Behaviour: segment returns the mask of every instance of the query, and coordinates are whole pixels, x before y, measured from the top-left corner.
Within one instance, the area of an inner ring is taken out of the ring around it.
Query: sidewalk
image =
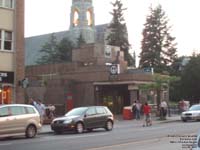
[[[165,120],[159,120],[159,117],[152,117],[152,120],[153,124],[167,123],[181,121],[180,116],[181,115],[172,115],[171,117],[167,117],[167,119]],[[143,119],[139,120],[140,121],[136,120],[124,120],[122,115],[117,115],[119,116],[115,116],[115,124],[126,123],[130,122],[131,123],[136,122],[138,123],[143,121]],[[43,126],[40,132],[38,133],[41,134],[51,134],[54,132],[51,129],[50,124],[47,124],[43,125]]]
[[[169,117],[167,116],[166,120],[159,120],[159,117],[152,116],[152,121],[158,123],[163,123],[177,121],[181,121],[180,116],[181,115],[172,115]],[[131,121],[129,120],[124,120],[122,115],[117,115],[116,117],[115,115],[115,120],[118,121]],[[143,117],[144,116],[141,116],[141,121]],[[132,120],[134,120],[133,118]]]

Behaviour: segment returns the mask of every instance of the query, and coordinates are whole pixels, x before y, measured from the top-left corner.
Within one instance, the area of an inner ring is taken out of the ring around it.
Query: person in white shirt
[[[161,119],[166,119],[167,111],[167,107],[168,107],[166,102],[167,101],[163,100],[160,105],[160,115]]]
[[[42,100],[38,100],[36,106],[35,106],[39,113],[41,118],[41,119],[42,124],[46,113],[45,112],[46,109],[45,106],[41,101]]]

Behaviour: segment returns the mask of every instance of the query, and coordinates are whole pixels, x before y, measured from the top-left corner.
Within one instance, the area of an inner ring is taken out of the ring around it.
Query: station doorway
[[[112,112],[114,114],[122,114],[123,108],[125,106],[129,106],[131,104],[130,99],[130,94],[128,89],[128,85],[102,85],[98,86],[99,91],[98,92],[98,103],[101,105],[107,106]]]

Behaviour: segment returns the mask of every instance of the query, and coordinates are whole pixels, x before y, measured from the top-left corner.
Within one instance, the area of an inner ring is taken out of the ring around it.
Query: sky
[[[146,16],[149,15],[149,8],[152,4],[153,7],[161,4],[169,20],[168,25],[172,27],[170,34],[176,38],[178,55],[181,56],[185,55],[186,56],[191,55],[195,51],[200,52],[200,10],[199,8],[200,4],[200,0],[120,0],[127,9],[124,13],[124,17],[128,28],[129,41],[132,46],[132,51],[135,50],[137,56],[139,56],[141,49],[142,31],[144,28],[144,24],[146,21]],[[69,30],[70,20],[70,15],[72,0],[25,0],[25,37],[27,37],[49,33]],[[96,25],[108,23],[111,21],[112,17],[109,12],[111,12],[112,8],[111,2],[116,0],[93,0],[93,4],[95,16],[95,23]]]

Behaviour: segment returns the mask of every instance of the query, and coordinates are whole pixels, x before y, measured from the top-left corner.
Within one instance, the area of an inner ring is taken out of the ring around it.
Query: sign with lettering
[[[12,72],[0,71],[0,83],[9,83],[13,84],[14,82],[14,72]]]
[[[120,73],[120,69],[119,64],[112,64],[110,67],[110,74],[112,75],[116,75]]]

